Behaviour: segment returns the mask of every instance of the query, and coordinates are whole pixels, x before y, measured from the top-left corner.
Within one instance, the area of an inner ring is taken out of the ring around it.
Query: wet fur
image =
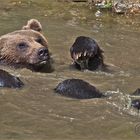
[[[77,37],[74,43],[70,49],[70,53],[72,58],[74,62],[75,67],[80,70],[82,70],[81,66],[80,65],[78,62],[78,61],[86,59],[88,59],[88,64],[83,69],[87,69],[92,71],[97,70],[105,70],[107,66],[104,63],[104,59],[103,52],[104,52],[99,46],[95,40],[91,38],[83,36],[78,36],[80,37]]]
[[[84,99],[97,98],[106,97],[97,89],[95,89],[97,88],[87,82],[80,79],[68,79],[66,80],[65,80],[58,84],[56,88],[55,89],[56,92],[61,95],[68,97],[79,99]]]
[[[50,66],[47,68],[51,69],[52,68],[48,68],[51,66],[50,58],[50,54],[48,48],[48,44],[47,39],[42,35],[44,34],[40,33],[42,30],[42,28],[41,23],[34,19],[32,19],[28,21],[26,26],[24,26],[22,30],[18,30],[11,33],[9,33],[0,37],[0,63],[5,65],[14,66],[15,68],[24,67],[34,70],[41,68],[42,70],[43,66],[49,65],[47,66]],[[46,52],[45,56],[40,59],[38,55],[39,49],[44,49]],[[39,65],[42,61],[46,61],[46,63]],[[48,71],[46,68],[46,72]],[[24,27],[29,27],[27,28]],[[23,42],[23,47],[22,45]],[[17,46],[20,45],[19,47]]]
[[[0,70],[0,87],[15,88],[20,88],[24,86],[24,84],[18,77],[14,76],[3,70]]]

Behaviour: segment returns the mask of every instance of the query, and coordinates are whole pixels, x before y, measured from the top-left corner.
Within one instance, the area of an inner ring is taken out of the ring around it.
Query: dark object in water
[[[14,76],[3,70],[0,70],[0,87],[16,88],[19,88],[23,86],[24,84],[19,78]]]
[[[135,92],[130,95],[140,96],[140,88],[137,88]]]
[[[74,43],[70,49],[70,53],[72,58],[74,62],[75,67],[80,70],[88,69],[89,70],[101,70],[105,69],[106,65],[104,64],[103,51],[98,45],[95,40],[89,37],[82,36],[78,36],[80,37],[77,37]]]
[[[137,109],[138,109],[138,113],[140,109],[140,99],[134,99],[136,100],[132,100],[131,105],[133,107]]]
[[[100,91],[96,89],[97,88],[84,81],[80,79],[68,79],[66,80],[65,80],[58,84],[56,88],[55,87],[55,91],[61,95],[62,95],[73,98],[82,99],[98,98],[105,97]]]

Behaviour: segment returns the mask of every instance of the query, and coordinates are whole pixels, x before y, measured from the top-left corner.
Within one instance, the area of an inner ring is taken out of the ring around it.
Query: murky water
[[[129,99],[127,95],[139,87],[140,73],[140,51],[139,47],[140,41],[140,18],[139,16],[128,18],[120,15],[116,16],[108,12],[103,13],[101,17],[96,18],[93,10],[89,10],[86,6],[81,3],[77,4],[73,3],[59,3],[49,0],[34,0],[30,1],[24,0],[20,1],[14,0],[1,0],[0,7],[0,33],[1,35],[21,28],[29,18],[37,18],[42,24],[44,33],[48,40],[54,63],[55,71],[52,73],[36,73],[26,69],[19,69],[15,70],[7,67],[0,67],[19,77],[24,81],[25,85],[24,89],[0,89],[0,139],[3,140],[11,139],[16,140],[34,140],[55,139],[60,140],[64,139],[71,140],[81,139],[86,140],[100,139],[109,140],[118,140],[125,139],[129,140],[140,139],[140,137],[136,135],[135,130],[136,124],[140,123],[140,117],[136,110],[129,108]],[[92,72],[88,71],[82,72],[74,70],[69,67],[72,62],[69,52],[69,49],[75,39],[79,35],[89,36],[96,39],[99,44],[105,51],[105,62],[110,64],[114,72],[110,74],[101,72]],[[80,78],[89,82],[102,91],[113,94],[109,98],[105,99],[75,100],[56,95],[53,90],[58,83],[67,78]]]

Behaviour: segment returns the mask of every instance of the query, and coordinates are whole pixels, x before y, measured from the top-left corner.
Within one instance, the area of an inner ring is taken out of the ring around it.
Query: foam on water
[[[135,109],[131,106],[132,100],[133,98],[131,97],[134,97],[128,94],[126,94],[122,92],[118,89],[115,91],[106,91],[105,94],[108,98],[107,103],[108,104],[109,104],[114,107],[117,108],[120,113],[120,114],[125,113],[133,116],[140,117],[140,114],[139,114],[137,109]]]

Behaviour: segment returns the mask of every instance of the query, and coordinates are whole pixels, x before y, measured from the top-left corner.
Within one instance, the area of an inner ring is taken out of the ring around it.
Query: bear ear
[[[23,30],[29,30],[30,29],[40,32],[42,31],[42,26],[38,20],[34,19],[30,19],[29,21],[28,19],[27,25],[22,27]]]

